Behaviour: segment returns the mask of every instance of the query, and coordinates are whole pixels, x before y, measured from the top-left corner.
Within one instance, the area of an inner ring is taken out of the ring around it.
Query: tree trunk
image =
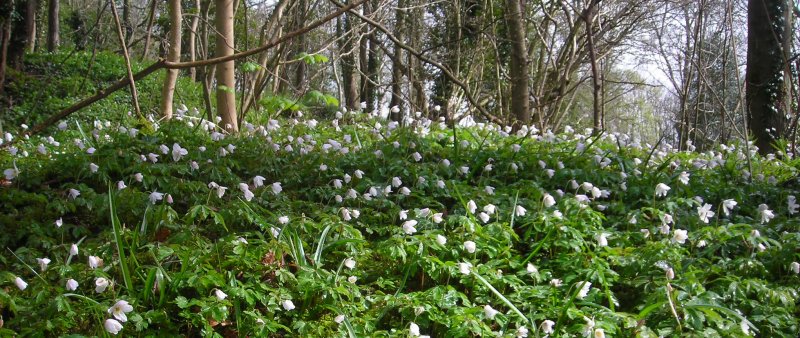
[[[200,0],[195,0],[195,7],[193,8],[193,12],[194,16],[192,18],[191,24],[189,28],[189,32],[188,45],[190,61],[196,61],[196,41],[198,37],[197,30],[199,25],[201,4]],[[197,71],[195,67],[189,68],[189,76],[192,81],[196,81]]]
[[[748,111],[748,124],[760,153],[765,154],[772,152],[772,146],[775,140],[783,135],[785,120],[783,109],[783,72],[785,63],[782,44],[786,33],[786,28],[784,19],[787,8],[786,0],[748,0],[748,38],[746,80],[746,100]]]
[[[509,35],[511,45],[510,70],[512,99],[511,100],[511,108],[516,118],[515,126],[520,124],[525,125],[529,124],[531,120],[529,102],[529,89],[528,78],[529,70],[525,40],[525,28],[523,20],[523,9],[520,0],[506,0],[506,19],[508,23]]]
[[[29,53],[34,52],[36,45],[36,17],[38,6],[38,0],[28,0],[26,3],[26,9],[24,18],[25,28],[25,51]]]
[[[131,9],[130,0],[122,0],[122,22],[124,30],[124,35],[126,43],[126,47],[131,38],[133,31],[133,27],[131,23]]]
[[[594,27],[594,18],[597,11],[596,7],[599,5],[599,0],[593,0],[582,16],[586,24],[587,44],[588,51],[592,75],[593,113],[593,125],[594,133],[597,134],[604,129],[602,93],[602,84],[594,36],[595,32]]]
[[[49,52],[53,52],[57,50],[60,44],[60,22],[59,18],[60,6],[60,0],[49,0],[48,15],[48,26],[47,45],[47,49]]]
[[[342,69],[344,100],[346,109],[350,111],[357,111],[360,106],[359,98],[358,79],[356,59],[355,55],[358,51],[354,49],[354,42],[357,35],[354,30],[353,19],[351,15],[345,14],[342,18],[343,23],[342,31],[340,36],[348,35],[342,42],[340,54],[344,54],[341,59]]]
[[[173,62],[179,62],[181,53],[182,15],[181,0],[169,0],[169,12],[171,25],[169,35],[169,48],[167,60]],[[164,83],[162,89],[161,111],[164,118],[171,119],[173,114],[173,99],[175,87],[179,71],[178,69],[166,69]]]
[[[393,64],[392,68],[391,99],[389,106],[392,110],[390,117],[392,121],[401,121],[402,117],[402,87],[401,85],[403,76],[402,67],[402,62],[403,56],[401,48],[395,45],[393,53],[394,55],[392,59]],[[395,35],[399,40],[403,39],[404,22],[403,11],[406,5],[404,0],[398,0],[398,7],[395,12]],[[394,107],[400,108],[396,113]]]
[[[235,95],[235,62],[233,60],[220,63],[216,67],[216,71],[217,87],[216,91],[217,105],[217,113],[221,118],[222,126],[230,132],[238,132],[238,128]],[[215,56],[220,57],[228,56],[234,54],[234,5],[233,0],[216,0],[216,13],[215,24],[217,29]]]
[[[140,60],[144,60],[147,56],[150,48],[152,32],[152,28],[154,23],[155,18],[155,14],[157,6],[159,0],[151,0],[150,8],[148,16],[148,20],[146,28],[146,33],[144,47],[142,55]]]
[[[5,84],[5,76],[7,68],[8,62],[8,50],[10,42],[11,37],[11,33],[12,19],[10,13],[13,12],[13,0],[11,4],[7,4],[10,9],[7,15],[3,17],[2,25],[0,28],[2,33],[2,37],[0,37],[0,41],[2,41],[0,45],[0,95],[4,94]]]

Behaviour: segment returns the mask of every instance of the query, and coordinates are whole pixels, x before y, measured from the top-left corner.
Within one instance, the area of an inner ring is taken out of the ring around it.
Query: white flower
[[[142,182],[143,180],[143,174],[139,173],[137,173],[134,175],[134,179],[138,182]]]
[[[649,238],[649,237],[651,234],[649,229],[644,228],[640,229],[640,231],[645,238]]]
[[[470,213],[474,214],[477,209],[477,204],[472,200],[470,200],[467,205],[467,208]]]
[[[416,337],[420,336],[420,329],[418,325],[416,323],[412,322],[410,324],[409,331],[410,335]]]
[[[278,218],[278,222],[283,225],[284,225],[289,223],[289,217],[287,216],[281,216]]]
[[[554,327],[555,323],[551,320],[544,320],[540,326],[543,333],[548,334],[548,335],[553,333],[554,331]]]
[[[399,193],[406,196],[409,196],[411,192],[407,187],[402,187],[401,189],[400,187]]]
[[[158,160],[159,155],[158,154],[150,153],[147,155],[147,159],[149,159],[152,163],[156,163]]]
[[[689,180],[690,174],[684,171],[680,173],[678,179],[682,184],[687,185],[689,184]]]
[[[672,241],[680,244],[684,244],[686,240],[687,238],[688,240],[688,231],[686,230],[676,229],[673,234],[673,236]]]
[[[545,193],[543,198],[543,202],[545,207],[548,208],[556,204],[556,202],[552,195]]]
[[[437,224],[442,222],[443,220],[443,213],[436,213],[432,215],[432,220]]]
[[[51,261],[49,258],[36,258],[38,265],[39,263],[40,269],[41,271],[45,271]]]
[[[458,266],[460,273],[467,275],[471,273],[472,264],[468,262],[461,262],[463,263],[458,263]]]
[[[725,215],[728,216],[730,215],[730,211],[737,205],[736,201],[732,199],[727,199],[722,202],[722,204],[723,208],[722,208]]]
[[[91,269],[95,269],[103,266],[103,260],[100,258],[96,256],[89,256],[88,259],[88,264]]]
[[[172,155],[173,159],[175,162],[179,161],[182,157],[188,154],[188,150],[184,148],[181,147],[178,143],[174,143],[172,149]]]
[[[562,286],[562,280],[560,279],[551,279],[549,283],[550,285],[554,287],[558,287]]]
[[[465,241],[463,244],[464,249],[469,253],[474,253],[476,250],[476,243],[472,241]]]
[[[90,170],[92,173],[96,173],[98,171],[99,167],[99,166],[93,163],[90,163],[89,166]]]
[[[278,195],[283,190],[282,187],[281,182],[276,182],[271,185],[271,186],[273,193],[273,194]]]
[[[80,191],[79,191],[75,189],[69,189],[69,191],[68,196],[72,199],[74,200],[75,199],[80,195]]]
[[[490,195],[494,195],[494,192],[495,188],[487,185],[484,189],[487,194]]]
[[[355,284],[357,281],[357,277],[355,276],[351,276],[347,279],[349,283]]]
[[[26,289],[28,285],[22,278],[18,277],[16,277],[15,280],[15,284],[21,291]]]
[[[344,321],[345,317],[345,316],[340,314],[335,317],[334,320],[337,324],[341,324]]]
[[[665,235],[669,234],[670,230],[670,226],[665,223],[662,223],[662,225],[658,227],[660,233],[664,235]]]
[[[163,199],[164,194],[159,192],[153,191],[149,196],[149,200],[151,204],[156,204],[156,202]]]
[[[219,301],[221,301],[227,298],[228,295],[221,290],[220,289],[216,289],[214,290],[215,296]]]
[[[715,213],[711,211],[712,205],[706,203],[702,206],[697,208],[697,212],[699,217],[701,221],[705,223],[709,223],[709,218],[714,216],[716,214]]]
[[[440,234],[437,234],[436,238],[436,242],[440,245],[444,246],[447,242],[447,238],[444,236]]]
[[[588,294],[591,288],[592,283],[587,281],[582,283],[583,285],[577,295],[577,299],[582,299],[586,297]],[[581,285],[581,283],[578,283],[578,285]]]
[[[121,190],[126,188],[127,187],[125,183],[123,183],[125,182],[120,180],[120,181],[117,182],[117,186],[118,190]]]
[[[522,326],[518,328],[515,333],[515,337],[521,338],[528,337],[529,331],[525,326]]]
[[[414,227],[418,222],[415,220],[409,220],[404,222],[402,226],[403,230],[406,234],[410,235],[416,232],[418,230]]]
[[[663,197],[667,195],[667,193],[671,188],[665,184],[661,183],[660,183],[656,185],[655,193],[656,197]]]
[[[263,186],[265,178],[257,175],[253,179],[255,189],[256,188]]]
[[[344,262],[344,265],[349,269],[354,269],[356,265],[356,261],[351,258],[347,258]]]
[[[96,287],[95,289],[96,293],[101,293],[105,291],[109,286],[110,285],[110,281],[108,279],[101,277],[97,278],[96,277],[95,283]]]
[[[271,226],[270,231],[274,238],[278,238],[281,232],[281,230],[280,228],[272,227]]]
[[[599,247],[604,247],[608,246],[607,236],[608,238],[609,234],[605,233],[601,233],[597,235],[596,234],[595,238]]]
[[[773,211],[768,209],[769,207],[765,204],[760,204],[758,208],[761,220],[761,224],[763,224],[768,223],[771,219],[775,217]]]
[[[126,322],[127,318],[126,313],[129,313],[133,311],[133,307],[125,300],[118,300],[112,307],[107,310],[108,313],[112,315],[121,322]]]
[[[519,205],[518,204],[515,208],[515,216],[520,217],[525,215],[527,211],[525,208]]]
[[[123,328],[123,325],[118,321],[114,319],[107,319],[104,323],[104,327],[107,332],[112,334],[115,335],[119,333]]]
[[[485,316],[489,319],[493,319],[499,312],[491,307],[491,306],[487,304],[487,305],[484,306],[484,312]]]
[[[670,280],[674,279],[675,276],[674,271],[670,266],[665,272],[667,279]]]
[[[593,337],[596,338],[605,338],[605,334],[603,329],[602,328],[598,328],[594,330],[594,333]]]
[[[798,208],[800,208],[800,204],[797,203],[796,198],[795,196],[791,195],[787,197],[787,199],[788,211],[790,215],[792,215],[798,212]]]
[[[707,245],[707,241],[705,240],[701,240],[697,242],[696,247],[701,248],[705,247]]]
[[[482,212],[478,214],[478,216],[481,220],[484,223],[488,223],[490,219],[490,217],[487,213],[483,212]]]
[[[282,302],[282,306],[286,311],[290,311],[296,308],[295,307],[295,306],[291,300],[285,300]]]
[[[792,262],[789,267],[790,270],[796,274],[800,274],[800,263],[796,262]]]
[[[239,188],[243,193],[246,201],[250,201],[253,199],[254,195],[250,190],[248,185],[245,183],[239,183],[238,186]]]
[[[400,178],[398,177],[393,177],[391,183],[393,187],[398,187],[402,185],[402,182]]]
[[[69,279],[66,284],[66,290],[69,291],[76,291],[79,285],[77,281],[73,279]]]

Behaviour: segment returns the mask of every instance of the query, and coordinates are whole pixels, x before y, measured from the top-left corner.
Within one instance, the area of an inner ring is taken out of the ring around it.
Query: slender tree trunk
[[[232,60],[216,65],[216,71],[217,87],[216,91],[217,103],[217,114],[221,117],[222,126],[230,132],[238,132],[238,128],[235,95],[235,62]],[[221,57],[228,56],[234,54],[234,5],[233,0],[216,0],[216,16],[215,21],[217,33],[216,42],[215,57]]]
[[[131,9],[130,0],[122,0],[122,22],[124,30],[124,35],[127,47],[128,40],[130,42],[133,31],[133,27],[131,23]]]
[[[10,42],[11,36],[11,27],[12,25],[11,20],[11,15],[6,15],[2,23],[2,27],[0,27],[2,35],[2,42],[0,46],[0,95],[4,94],[5,84],[5,77],[7,69],[8,61],[8,50]],[[8,7],[13,9],[13,1]]]
[[[353,111],[358,110],[360,104],[359,99],[358,80],[357,67],[355,55],[357,51],[354,47],[354,41],[356,41],[356,33],[354,30],[353,19],[351,15],[346,14],[340,19],[342,20],[340,36],[348,35],[343,40],[340,53],[344,54],[341,59],[342,69],[344,99],[347,110]]]
[[[394,55],[392,59],[393,64],[392,69],[392,79],[391,86],[392,94],[389,106],[392,110],[390,117],[392,121],[401,121],[402,117],[402,77],[403,79],[402,64],[403,54],[401,48],[395,45],[393,52]],[[406,4],[404,0],[398,0],[398,7],[395,12],[395,37],[401,40],[403,39],[404,22],[403,11]],[[394,112],[394,106],[400,109],[396,112]]]
[[[113,16],[116,26],[118,38],[122,49],[125,61],[127,73],[130,82],[130,86],[133,106],[135,112],[138,117],[142,117],[142,116],[138,100],[138,94],[137,89],[135,83],[134,75],[131,67],[130,58],[127,47],[126,42],[118,14],[115,6],[112,1],[111,7]]]
[[[47,51],[53,52],[57,50],[60,44],[60,22],[59,18],[60,6],[60,0],[49,0],[48,15],[48,24],[47,47]]]
[[[25,51],[29,53],[34,52],[36,45],[36,17],[38,6],[38,0],[29,0],[26,2],[25,23]]]
[[[192,18],[191,24],[189,28],[189,32],[188,45],[190,61],[196,61],[196,41],[198,37],[197,30],[199,25],[201,4],[200,0],[195,0],[195,5],[193,11],[194,16]],[[189,76],[192,81],[196,81],[196,75],[197,71],[195,67],[189,68]]]
[[[146,34],[143,52],[140,60],[144,60],[148,55],[151,43],[152,29],[154,22],[155,18],[155,14],[157,6],[159,0],[151,0],[151,4],[148,16],[148,20],[146,28]]]
[[[748,119],[750,130],[761,155],[773,152],[772,146],[776,139],[782,136],[785,124],[783,99],[784,95],[783,85],[784,53],[782,45],[787,28],[784,21],[785,13],[788,10],[786,0],[748,0],[748,37],[746,83],[746,99],[748,110]]]
[[[604,130],[602,93],[602,84],[596,48],[594,40],[594,18],[599,4],[599,0],[593,0],[582,16],[585,22],[586,28],[588,50],[592,75],[593,111],[593,125],[594,133],[598,133]]]
[[[508,23],[509,35],[511,45],[510,70],[512,99],[511,104],[512,111],[516,117],[516,126],[529,124],[531,120],[529,101],[529,87],[528,80],[529,68],[525,40],[525,28],[523,20],[523,9],[520,0],[506,0],[506,19]]]
[[[173,62],[179,62],[181,54],[182,32],[182,15],[181,0],[169,0],[169,10],[171,26],[169,34],[169,48],[167,60]],[[165,72],[165,78],[162,90],[161,113],[167,119],[171,119],[173,114],[173,97],[179,71],[178,69],[167,69]]]

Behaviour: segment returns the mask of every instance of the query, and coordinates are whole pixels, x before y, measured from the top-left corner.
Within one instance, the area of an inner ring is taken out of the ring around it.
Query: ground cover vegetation
[[[4,179],[0,195],[1,286],[2,335],[261,336],[355,337],[470,336],[542,337],[547,336],[757,336],[794,337],[799,332],[797,294],[800,285],[797,160],[784,153],[762,158],[751,144],[723,145],[703,153],[679,151],[663,144],[645,144],[621,134],[596,134],[568,129],[561,133],[523,128],[517,131],[489,124],[461,127],[423,118],[407,118],[404,126],[363,111],[306,114],[297,111],[282,119],[256,115],[233,136],[192,108],[180,107],[171,121],[98,111],[63,121],[43,135],[20,140],[0,156]],[[7,133],[4,142],[15,141],[15,134]]]

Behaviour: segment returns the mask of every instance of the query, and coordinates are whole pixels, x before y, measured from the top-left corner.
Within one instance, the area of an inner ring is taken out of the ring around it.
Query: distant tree
[[[48,22],[47,45],[47,50],[51,52],[57,50],[60,44],[60,0],[48,0]]]

